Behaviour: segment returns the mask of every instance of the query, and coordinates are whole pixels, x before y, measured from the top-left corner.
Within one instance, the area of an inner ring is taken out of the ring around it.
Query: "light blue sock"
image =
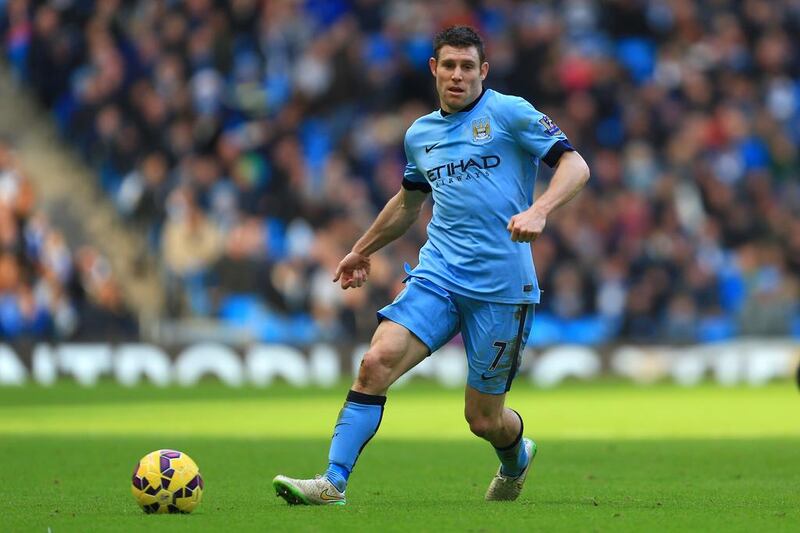
[[[495,447],[495,451],[501,462],[501,473],[506,476],[515,477],[521,474],[528,462],[528,456],[522,439],[524,426],[521,415],[515,411],[513,412],[519,417],[520,423],[520,429],[518,434],[512,444],[506,447],[500,448]]]
[[[376,434],[382,419],[386,397],[361,393],[350,390],[345,403],[339,414],[334,431],[329,453],[329,466],[324,476],[333,483],[339,491],[344,492],[348,479],[361,452],[372,437]]]

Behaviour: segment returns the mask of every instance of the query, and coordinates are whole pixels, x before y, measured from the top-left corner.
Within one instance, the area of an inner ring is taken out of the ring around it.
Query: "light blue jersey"
[[[529,208],[533,201],[534,186],[541,159],[553,166],[564,151],[573,150],[566,137],[552,121],[522,98],[505,95],[492,90],[485,90],[478,100],[460,112],[448,114],[439,110],[417,119],[405,135],[405,149],[408,162],[405,170],[403,186],[408,189],[432,190],[434,205],[432,218],[428,226],[428,240],[420,251],[418,266],[408,273],[413,276],[427,279],[452,292],[479,300],[504,303],[539,303],[540,294],[529,243],[512,242],[506,228],[512,216]]]

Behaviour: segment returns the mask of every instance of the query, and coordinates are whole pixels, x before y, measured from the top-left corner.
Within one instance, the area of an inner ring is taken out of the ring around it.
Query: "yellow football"
[[[164,449],[151,452],[143,457],[134,468],[131,488],[133,496],[145,513],[191,513],[200,503],[204,487],[204,483],[196,464],[187,454],[174,450]]]

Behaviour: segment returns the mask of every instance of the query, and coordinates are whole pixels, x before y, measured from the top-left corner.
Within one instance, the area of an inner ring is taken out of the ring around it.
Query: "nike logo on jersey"
[[[425,150],[426,154],[429,153],[441,143],[439,142],[436,143],[429,146],[425,146]]]

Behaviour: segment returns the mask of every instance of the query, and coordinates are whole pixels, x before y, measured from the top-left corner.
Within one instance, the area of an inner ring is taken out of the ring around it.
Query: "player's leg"
[[[521,492],[536,453],[536,444],[530,439],[523,437],[524,427],[522,417],[515,411],[504,406],[505,394],[489,394],[480,392],[467,385],[465,404],[465,415],[474,434],[485,439],[491,443],[501,463],[484,496],[488,500],[515,500]]]
[[[520,474],[527,464],[527,459],[522,441],[524,426],[522,418],[517,412],[504,406],[506,394],[490,394],[481,392],[467,385],[465,395],[465,417],[473,434],[486,440],[493,445],[500,460],[503,473],[512,477]]]
[[[515,305],[459,300],[459,306],[462,310],[462,330],[469,367],[468,385],[465,394],[465,416],[473,433],[491,443],[501,463],[500,468],[487,493],[487,499],[515,499],[519,494],[536,450],[535,443],[523,437],[524,426],[522,418],[516,411],[505,407],[505,398],[520,364],[521,353],[530,330],[533,309],[533,305]]]
[[[372,339],[369,350],[365,354],[361,362],[358,374],[353,383],[352,390],[361,394],[385,396],[390,386],[400,377],[428,356],[430,352],[428,346],[424,343],[406,327],[389,319],[384,319],[379,324]]]
[[[385,394],[391,384],[404,373],[424,359],[429,353],[429,348],[405,327],[389,320],[383,320],[376,330],[369,349],[362,360],[359,372],[340,412],[335,426],[330,448],[328,468],[324,475],[313,479],[294,479],[279,475],[272,481],[277,493],[291,504],[344,504],[347,481],[362,450],[376,433],[381,423],[386,398]]]
[[[329,463],[325,476],[340,492],[344,492],[349,477],[361,452],[369,441],[377,432],[381,422],[388,389],[398,378],[425,358],[430,352],[428,347],[404,326],[389,320],[383,320],[379,325],[373,337],[370,348],[363,357],[358,374],[337,419],[329,452]]]
[[[278,475],[273,482],[278,494],[291,503],[319,504],[330,503],[344,503],[344,493],[349,476],[362,450],[377,431],[381,421],[388,389],[398,378],[453,336],[458,327],[458,313],[447,292],[424,280],[412,279],[393,303],[378,312],[381,321],[360,366],[359,371],[337,420],[330,448],[328,468],[324,476],[313,480],[296,480]],[[429,316],[437,316],[437,321],[431,321]]]

